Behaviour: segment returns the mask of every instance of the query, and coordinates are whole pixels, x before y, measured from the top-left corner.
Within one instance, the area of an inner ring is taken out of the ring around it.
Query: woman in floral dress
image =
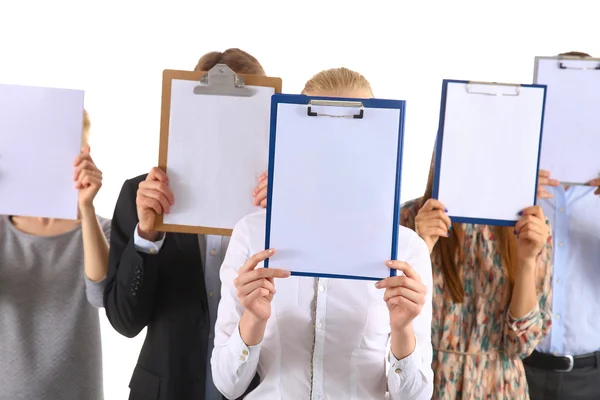
[[[551,322],[551,281],[552,255],[550,231],[540,207],[531,207],[524,210],[516,227],[495,227],[484,225],[451,223],[444,205],[431,198],[433,175],[433,164],[424,197],[405,203],[402,208],[401,223],[417,232],[427,243],[432,257],[433,277],[433,311],[432,330],[434,385],[433,399],[510,400],[529,399],[525,373],[521,359],[529,355],[548,332]]]

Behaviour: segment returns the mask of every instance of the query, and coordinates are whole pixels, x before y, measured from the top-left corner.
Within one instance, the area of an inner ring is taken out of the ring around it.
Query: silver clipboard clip
[[[242,97],[252,97],[256,92],[251,88],[245,86],[245,83],[243,78],[239,76],[225,64],[217,64],[206,74],[202,75],[200,79],[200,85],[194,87],[194,94],[201,95],[216,95]]]
[[[558,63],[558,69],[584,70],[591,71],[596,70],[600,70],[600,59],[597,59],[589,57],[564,56],[559,58]],[[569,66],[565,65],[563,61],[596,61],[597,65],[593,67]]]
[[[500,83],[492,82],[481,82],[474,81],[468,82],[465,86],[466,92],[472,94],[477,94],[493,96],[520,96],[520,91],[521,85],[517,84]],[[501,92],[497,92],[479,91],[473,88],[475,86],[487,86],[504,87],[508,87],[514,89],[507,93]]]
[[[364,105],[359,101],[346,101],[324,100],[310,100],[308,106],[307,111],[307,115],[312,117],[323,116],[337,118],[343,118],[362,119],[364,115]],[[344,107],[359,108],[359,114],[347,115],[335,115],[322,113],[312,112],[312,107],[314,106]]]

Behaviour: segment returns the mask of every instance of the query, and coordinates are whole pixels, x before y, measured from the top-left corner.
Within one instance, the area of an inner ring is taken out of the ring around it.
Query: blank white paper
[[[167,173],[175,201],[169,214],[164,215],[163,223],[170,224],[225,229],[232,229],[242,217],[259,209],[253,205],[252,193],[257,184],[258,177],[267,170],[270,115],[270,101],[275,89],[268,87],[250,86],[257,92],[251,97],[242,97],[207,95],[196,95],[193,91],[198,82],[182,80],[172,80],[167,167]]]
[[[73,162],[81,150],[84,91],[75,90],[0,84],[0,215],[34,216],[46,218],[77,219],[77,191],[74,187],[73,175],[74,171]]]
[[[440,166],[438,199],[447,207],[450,217],[507,221],[516,221],[521,210],[534,204],[538,169],[539,149],[544,99],[544,88],[521,87],[519,96],[500,96],[469,93],[466,89],[466,84],[449,82],[447,92]],[[506,93],[507,87],[479,84],[477,88],[472,86],[470,91],[501,92]]]
[[[394,209],[400,116],[399,109],[365,109],[364,119],[353,119],[307,116],[307,105],[279,103],[277,114],[274,169],[272,177],[273,193],[271,203],[270,245],[276,252],[269,262],[270,267],[305,273],[342,275],[380,279],[390,275],[390,271],[384,264],[391,256],[393,226],[399,222],[394,220]],[[313,107],[314,111],[336,115],[345,112],[356,113],[356,110],[331,107]]]
[[[536,83],[548,85],[547,93],[541,159],[541,168],[550,171],[553,178],[564,182],[585,183],[600,176],[600,158],[597,153],[600,148],[600,70],[592,69],[600,65],[599,60],[563,60],[538,58]],[[560,61],[568,69],[559,69]]]

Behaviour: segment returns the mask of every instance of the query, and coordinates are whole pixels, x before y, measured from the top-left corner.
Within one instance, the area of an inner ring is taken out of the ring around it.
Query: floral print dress
[[[550,239],[540,255],[537,274],[538,306],[525,316],[517,320],[509,314],[510,292],[507,273],[502,266],[501,255],[496,251],[493,226],[464,224],[463,252],[465,263],[460,266],[465,296],[463,304],[455,304],[445,287],[439,259],[432,259],[433,273],[433,308],[432,331],[433,358],[432,367],[435,375],[433,399],[504,400],[516,400],[529,399],[526,377],[521,359],[529,355],[550,329],[551,313],[552,252]],[[417,199],[403,205],[401,213],[401,225],[414,226],[414,220],[422,203]]]

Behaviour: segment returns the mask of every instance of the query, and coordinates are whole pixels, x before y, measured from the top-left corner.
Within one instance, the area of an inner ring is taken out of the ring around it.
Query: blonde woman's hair
[[[305,85],[305,86],[301,94],[325,92],[341,92],[359,90],[367,90],[372,96],[372,90],[369,82],[363,75],[347,68],[341,67],[343,68],[335,68],[322,71],[312,77]]]

